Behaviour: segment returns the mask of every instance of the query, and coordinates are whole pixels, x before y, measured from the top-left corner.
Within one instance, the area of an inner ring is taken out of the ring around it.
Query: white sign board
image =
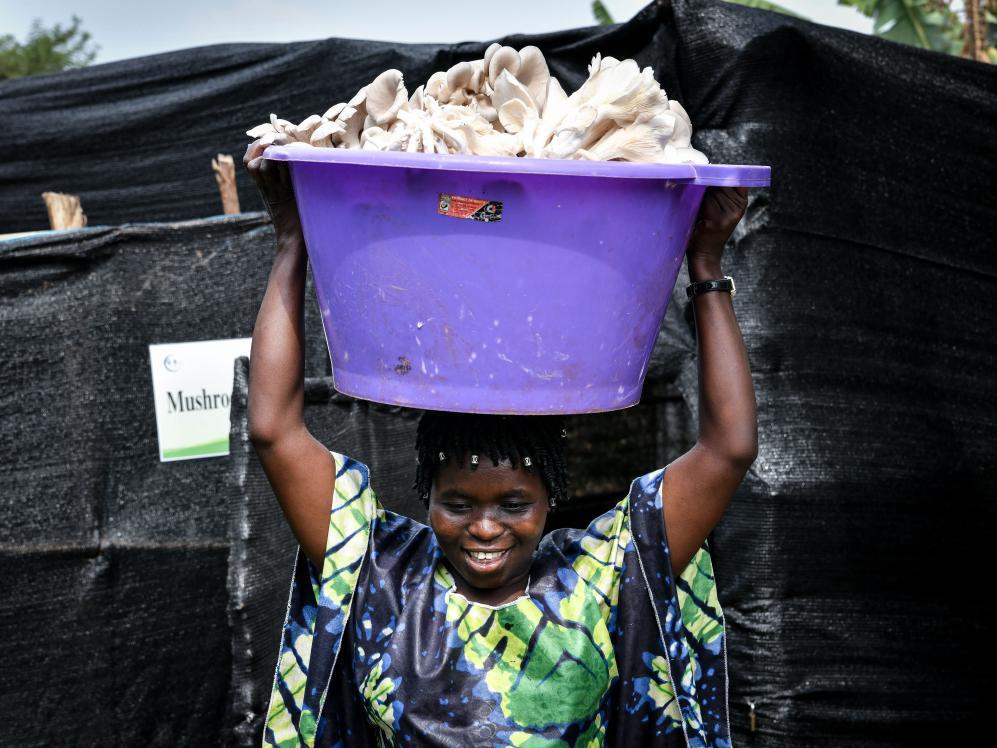
[[[250,356],[251,338],[162,344],[151,344],[149,348],[160,457],[160,461],[168,461],[223,456],[229,454],[230,402],[233,380],[233,361],[240,356]]]

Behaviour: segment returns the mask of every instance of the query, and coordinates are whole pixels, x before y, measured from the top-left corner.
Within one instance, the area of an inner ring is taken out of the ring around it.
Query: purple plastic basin
[[[585,413],[625,408],[639,401],[648,362],[705,188],[710,185],[763,186],[769,184],[769,166],[669,165],[364,151],[291,145],[266,149],[265,158],[289,162],[338,391],[377,402],[445,411],[528,414]]]

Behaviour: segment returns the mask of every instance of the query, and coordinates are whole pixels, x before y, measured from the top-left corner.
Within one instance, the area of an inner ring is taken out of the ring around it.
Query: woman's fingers
[[[265,150],[266,146],[261,143],[259,139],[249,144],[243,158],[244,165],[248,167],[251,163],[253,161],[260,157]]]
[[[244,162],[263,200],[272,220],[277,221],[276,211],[283,210],[280,206],[285,206],[294,203],[294,194],[287,163],[264,158],[264,153],[267,147],[257,141],[249,146],[244,157]]]
[[[714,188],[709,194],[713,197],[713,202],[719,214],[716,218],[722,220],[737,222],[745,211],[747,203],[747,188],[733,187]]]
[[[744,214],[747,203],[747,189],[738,187],[711,187],[707,191],[703,199],[695,229],[696,234],[700,237],[713,236],[729,236]]]

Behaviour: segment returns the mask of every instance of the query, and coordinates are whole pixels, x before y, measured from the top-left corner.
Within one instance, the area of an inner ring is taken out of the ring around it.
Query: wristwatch
[[[729,292],[732,299],[736,294],[736,287],[733,278],[725,275],[722,279],[710,280],[691,283],[686,287],[687,298],[691,299],[703,293],[714,291],[724,291]]]

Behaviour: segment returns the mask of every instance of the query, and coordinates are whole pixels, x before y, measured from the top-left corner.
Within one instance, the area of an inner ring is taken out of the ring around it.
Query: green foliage
[[[985,13],[985,19],[987,23],[987,39],[988,47],[986,51],[990,62],[997,65],[997,0],[991,0],[991,5],[987,9]]]
[[[898,42],[955,55],[964,54],[967,46],[967,28],[959,14],[954,11],[952,0],[838,0],[839,4],[852,6],[874,20],[874,34]],[[990,47],[985,51],[991,62],[997,61],[997,51],[994,47],[994,16],[987,11],[988,37]]]
[[[964,20],[966,13],[965,3],[954,0],[837,0],[838,4],[852,7],[874,20],[873,34],[897,42],[955,55],[974,57],[971,28]],[[982,47],[976,42],[977,54],[997,65],[997,0],[987,0],[981,14],[986,27]],[[803,18],[798,14],[768,0],[726,0],[733,3]],[[600,23],[613,23],[601,2],[596,0],[592,5],[594,15]]]
[[[11,34],[0,35],[0,79],[16,78],[39,73],[47,73],[86,66],[93,61],[99,48],[91,43],[91,34],[81,29],[81,19],[74,15],[68,27],[56,24],[50,28],[45,28],[37,18],[33,23],[26,39],[22,44]]]
[[[593,0],[591,6],[592,14],[599,25],[611,25],[615,23],[612,17],[604,5],[600,0]]]
[[[961,45],[961,23],[957,29],[958,18],[945,6],[931,0],[838,0],[839,4],[852,6],[874,21],[873,31],[877,36],[927,49],[957,53]]]

